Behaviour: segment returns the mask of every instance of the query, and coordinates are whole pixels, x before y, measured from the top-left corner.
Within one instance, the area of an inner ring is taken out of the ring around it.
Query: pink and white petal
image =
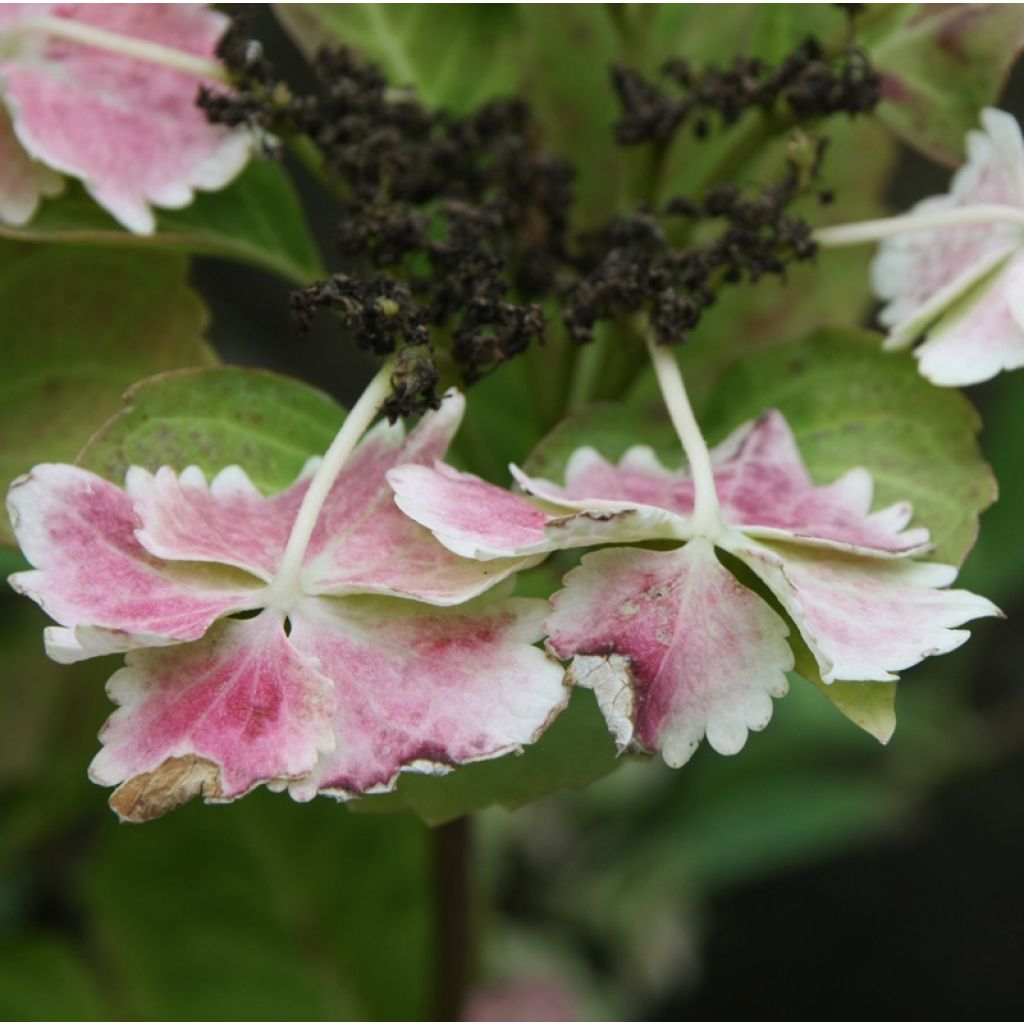
[[[891,349],[909,345],[944,309],[995,269],[1024,241],[1024,234],[1016,226],[991,224],[912,232],[883,241],[871,270],[875,291],[887,304],[880,314],[881,324],[892,329],[885,345]],[[982,112],[983,132],[971,132],[967,139],[968,159],[954,177],[949,194],[923,200],[911,212],[917,214],[979,203],[1024,206],[1024,144],[1017,121],[1005,112],[991,109]]]
[[[924,528],[906,529],[912,515],[911,505],[905,501],[872,513],[873,481],[868,471],[857,467],[829,485],[815,486],[807,470],[789,426],[780,412],[772,409],[753,421],[740,427],[712,452],[716,484],[725,522],[753,536],[778,539],[878,556],[903,556],[927,550],[930,534]]]
[[[52,634],[54,656],[61,660],[74,660],[97,653],[198,639],[218,617],[259,606],[263,587],[259,581],[224,566],[178,566],[159,560],[140,546],[133,532],[138,524],[128,495],[108,481],[78,467],[44,463],[13,483],[8,496],[8,507],[17,539],[33,570],[14,574],[10,585],[38,602],[56,622],[72,630]]]
[[[433,532],[448,549],[468,559],[491,559],[551,551],[553,547],[545,533],[545,526],[557,517],[521,496],[439,462],[433,468],[422,465],[401,465],[389,471],[387,479],[395,494],[394,502],[405,515]]]
[[[25,152],[16,138],[8,113],[0,101],[0,221],[18,227],[27,224],[35,214],[41,198],[57,195],[62,191],[64,184],[63,178],[50,169],[30,158]]]
[[[373,597],[309,599],[292,614],[290,641],[304,653],[319,660],[322,672],[333,682],[337,696],[336,745],[311,774],[293,783],[290,790],[297,799],[309,799],[319,791],[342,798],[392,789],[401,770],[441,774],[457,765],[516,752],[537,738],[569,700],[562,668],[532,644],[541,639],[547,603],[530,599],[486,600],[456,609],[428,609],[413,602]]]
[[[238,465],[221,470],[209,484],[200,468],[191,465],[179,475],[169,467],[163,467],[154,474],[137,466],[127,472],[125,487],[141,524],[135,535],[144,548],[157,557],[168,560],[210,562],[233,565],[269,582],[274,576],[307,485],[305,480],[274,498],[265,498]]]
[[[730,545],[731,552],[741,559],[767,584],[796,625],[818,663],[823,681],[893,681],[899,672],[930,656],[945,653],[965,643],[969,632],[956,628],[976,618],[1001,615],[989,600],[964,590],[945,589],[956,577],[955,567],[904,560],[870,560],[836,553],[827,556],[791,545],[765,546],[749,540]]]
[[[315,573],[321,563],[310,564],[303,572],[303,589],[309,595],[377,594],[408,598],[439,606],[457,605],[473,599],[514,573],[530,567],[540,560],[536,557],[516,557],[477,561],[454,554],[439,542],[431,532],[408,517],[392,504],[361,524],[356,532],[341,537],[331,551],[331,562],[324,577]]]
[[[725,522],[753,534],[885,557],[916,553],[928,548],[928,531],[921,529],[905,530],[913,511],[906,501],[871,513],[873,482],[865,469],[855,469],[828,486],[814,486],[787,423],[779,411],[769,411],[757,420],[740,426],[711,452],[716,483]],[[591,448],[581,448],[569,459],[566,488],[559,488],[549,481],[533,479],[512,467],[521,486],[540,500],[582,510],[592,519],[603,509],[613,513],[614,529],[586,531],[594,538],[574,538],[572,546],[588,543],[628,542],[647,539],[687,539],[691,534],[689,519],[693,505],[693,483],[686,470],[665,470],[650,448],[633,448],[614,466]],[[468,486],[462,496],[453,487],[443,507],[430,508],[410,495],[406,511],[436,531],[443,542],[477,558],[474,539],[447,536],[445,522],[477,519],[473,508]],[[545,528],[549,548],[571,546],[549,523]],[[566,517],[557,523],[577,529],[582,520]],[[479,546],[491,552],[509,550],[493,544]],[[536,524],[527,522],[523,533],[536,532]],[[495,530],[505,526],[501,518],[494,516]],[[427,478],[422,474],[416,479],[425,485]]]
[[[459,392],[450,392],[444,397],[440,409],[426,414],[407,437],[400,424],[390,426],[382,422],[367,434],[341,472],[323,507],[306,556],[304,579],[315,582],[319,589],[328,588],[333,580],[343,587],[346,576],[348,558],[364,533],[370,534],[377,530],[373,520],[382,515],[400,518],[387,477],[389,470],[402,463],[429,464],[443,456],[464,415],[465,399]]]
[[[20,47],[0,62],[17,137],[30,156],[54,169],[82,179],[92,196],[128,229],[141,235],[153,232],[155,224],[150,204],[177,208],[192,202],[193,190],[222,188],[241,171],[249,156],[252,143],[246,133],[211,125],[195,102],[198,81],[189,74],[87,45],[36,33],[25,33]],[[167,46],[189,54],[212,59],[217,42],[228,24],[224,16],[201,5],[116,4],[55,4],[50,15]]]
[[[219,622],[204,639],[169,650],[146,650],[129,653],[126,665],[108,683],[109,696],[120,706],[99,734],[104,746],[91,765],[90,776],[98,784],[118,787],[110,803],[124,821],[150,820],[201,794],[210,802],[232,801],[262,782],[290,780],[307,774],[334,745],[334,689],[318,670],[315,660],[297,651],[285,635],[282,615],[268,609],[252,619]]]
[[[693,482],[684,471],[665,469],[652,448],[645,446],[635,446],[626,451],[617,464],[612,463],[588,445],[573,452],[566,465],[566,485],[562,487],[544,479],[530,477],[515,465],[509,467],[517,483],[527,492],[542,500],[567,508],[579,510],[606,507],[656,507],[668,510],[683,518],[692,516],[694,501]]]
[[[988,380],[1000,372],[1024,366],[1024,328],[1021,317],[1021,307],[1024,302],[1024,259],[1016,258],[946,312],[928,333],[927,340],[915,350],[921,372],[927,379],[940,386],[965,386]]]
[[[1024,139],[1017,119],[1007,112],[996,108],[986,108],[981,111],[982,130],[969,132],[966,140],[967,160],[954,176],[951,186],[951,194],[963,204],[972,203],[991,203],[1024,206]]]
[[[595,498],[578,504],[582,510],[560,514],[469,474],[438,464],[434,469],[422,466],[401,466],[389,473],[389,481],[395,492],[395,502],[407,516],[431,530],[440,542],[459,555],[484,561],[525,556],[590,545],[637,542],[654,539],[683,539],[689,535],[687,522],[668,510]]]
[[[566,577],[566,588],[553,598],[554,612],[548,617],[549,647],[560,659],[574,658],[569,674],[576,684],[593,689],[609,727],[622,750],[635,745],[660,752],[672,768],[686,763],[705,734],[712,748],[725,755],[742,749],[749,730],[764,729],[772,713],[772,699],[788,692],[785,673],[794,666],[786,624],[762,599],[743,586],[718,562],[710,541],[700,537],[673,552],[612,548],[585,555],[580,566]]]

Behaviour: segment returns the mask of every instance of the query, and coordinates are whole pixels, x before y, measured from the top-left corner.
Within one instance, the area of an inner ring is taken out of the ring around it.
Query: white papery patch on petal
[[[574,659],[569,673],[576,684],[592,689],[621,750],[633,746],[661,752],[667,764],[677,768],[688,760],[704,736],[718,753],[735,754],[744,746],[748,731],[764,729],[772,714],[772,698],[787,693],[786,672],[794,666],[785,622],[759,597],[741,584],[719,563],[708,540],[699,538],[672,552],[612,548],[588,554],[555,597],[547,625],[550,649],[562,659]]]

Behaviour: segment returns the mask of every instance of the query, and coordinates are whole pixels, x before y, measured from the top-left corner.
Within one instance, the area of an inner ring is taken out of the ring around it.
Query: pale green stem
[[[814,239],[823,247],[834,247],[873,242],[910,232],[980,224],[1010,224],[1024,228],[1024,209],[1006,204],[978,204],[969,206],[946,208],[888,218],[820,228],[814,232]]]
[[[671,346],[660,345],[648,332],[646,342],[665,404],[688,461],[694,485],[694,511],[692,525],[695,534],[715,538],[721,536],[725,529],[721,514],[710,453],[689,401],[681,372]]]
[[[36,33],[80,43],[102,50],[180,71],[200,78],[229,83],[230,79],[227,71],[219,62],[146,40],[114,32],[81,22],[59,17],[42,15],[17,22],[4,31],[3,35]]]
[[[342,426],[314,474],[301,504],[289,537],[277,572],[268,589],[267,605],[287,613],[302,596],[299,579],[307,549],[324,504],[338,476],[365,432],[378,416],[380,409],[390,390],[395,361],[389,360],[376,374],[348,414]]]

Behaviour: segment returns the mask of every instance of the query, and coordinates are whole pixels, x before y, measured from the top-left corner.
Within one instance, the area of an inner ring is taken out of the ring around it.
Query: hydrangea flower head
[[[262,782],[305,800],[320,791],[343,797],[390,789],[401,769],[442,773],[458,763],[497,756],[532,741],[566,702],[561,669],[533,644],[541,639],[545,602],[483,594],[533,559],[515,557],[482,564],[453,555],[397,509],[384,475],[398,463],[431,463],[443,455],[463,413],[462,396],[452,395],[409,434],[382,424],[366,435],[329,491],[291,587],[279,587],[293,526],[311,480],[307,475],[276,497],[263,497],[239,467],[228,467],[208,482],[198,469],[129,470],[124,490],[80,467],[41,465],[13,485],[7,502],[18,539],[34,569],[11,577],[13,587],[36,600],[60,625],[46,629],[47,651],[65,663],[107,652],[128,651],[126,666],[111,678],[108,691],[119,707],[100,734],[104,745],[90,769],[95,782],[119,786],[111,803],[123,818],[144,821],[200,794],[213,801],[233,800]]]
[[[444,466],[400,466],[389,474],[401,507],[453,551],[483,560],[589,545],[611,545],[584,556],[555,597],[546,627],[552,652],[571,663],[570,675],[577,684],[593,689],[618,746],[660,751],[671,766],[685,764],[703,736],[720,753],[737,753],[749,732],[766,726],[774,698],[787,693],[786,672],[794,667],[787,622],[773,605],[731,572],[721,553],[742,562],[786,613],[815,657],[822,681],[888,681],[926,656],[952,650],[967,638],[960,624],[998,611],[989,601],[965,591],[946,589],[957,573],[953,567],[911,560],[929,547],[927,530],[908,527],[912,508],[904,502],[872,513],[872,479],[865,469],[854,469],[827,486],[814,486],[782,414],[772,411],[737,430],[710,454],[718,500],[717,519],[697,512],[695,478],[687,471],[666,469],[648,447],[634,447],[615,465],[591,448],[581,448],[570,457],[563,485],[513,472],[532,501]],[[659,540],[660,548],[625,546]]]
[[[119,43],[155,46],[160,52],[215,69],[213,53],[228,24],[225,16],[198,4],[0,4],[0,219],[18,226],[30,221],[41,198],[59,193],[64,173],[82,180],[90,194],[128,230],[149,235],[155,226],[151,205],[178,209],[192,202],[194,189],[211,190],[224,186],[241,170],[249,156],[250,142],[246,133],[211,125],[195,103],[200,79],[194,73],[116,50]]]
[[[936,384],[953,386],[974,384],[1024,364],[1024,141],[1016,119],[998,109],[986,109],[981,114],[982,129],[967,136],[967,161],[955,174],[948,193],[923,200],[905,216],[905,231],[882,241],[871,272],[876,293],[886,304],[879,317],[888,331],[887,348],[904,348],[925,337],[915,351],[923,375]],[[958,211],[968,219],[964,223],[927,227],[928,221],[955,218]],[[971,221],[971,210],[989,214]]]

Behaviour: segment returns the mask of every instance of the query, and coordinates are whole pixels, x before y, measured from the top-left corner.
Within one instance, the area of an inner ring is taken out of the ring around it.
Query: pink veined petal
[[[178,209],[192,201],[194,189],[214,190],[227,184],[245,165],[250,151],[249,135],[210,124],[196,104],[197,80],[188,74],[82,44],[27,32],[0,65],[16,133],[27,153],[51,168],[82,179],[92,196],[128,229],[141,235],[153,232],[155,224],[150,204]],[[199,4],[61,4],[34,11],[30,5],[3,20],[15,30],[18,20],[46,13],[163,45],[212,60],[217,42],[227,26],[224,16]]]
[[[1000,264],[1024,239],[1024,233],[1015,226],[983,224],[906,233],[882,242],[871,271],[876,293],[887,304],[880,314],[881,323],[892,330],[886,344],[891,348],[908,345],[949,305]],[[913,214],[986,202],[1024,207],[1024,144],[1016,119],[1002,111],[990,109],[982,113],[983,132],[971,132],[967,137],[968,159],[954,177],[949,194],[926,199],[913,208]]]
[[[314,660],[298,652],[285,636],[281,614],[268,610],[251,619],[220,622],[201,641],[167,650],[137,651],[128,655],[126,666],[111,678],[107,692],[120,707],[105,724],[100,737],[104,745],[89,769],[93,781],[106,786],[119,785],[110,802],[123,820],[148,821],[201,794],[210,802],[231,801],[263,782],[290,780],[307,774],[333,746],[334,689],[320,673]]]
[[[783,414],[773,410],[740,427],[711,452],[716,484],[725,522],[752,535],[879,556],[905,556],[927,549],[927,529],[906,529],[913,511],[906,501],[871,513],[873,482],[866,469],[854,469],[827,486],[814,486]],[[592,529],[592,538],[582,542],[575,536],[571,545],[687,537],[694,489],[687,470],[665,470],[649,448],[633,448],[615,466],[590,448],[581,448],[569,459],[566,488],[516,472],[520,485],[542,500],[588,509],[591,520],[610,508],[634,508],[632,519],[619,515],[607,529]],[[476,540],[472,525],[485,520],[496,531],[505,525],[497,506],[517,508],[515,497],[496,497],[484,513],[481,497],[471,494],[468,483],[461,494],[453,483],[444,486],[420,472],[400,480],[399,502],[411,516],[435,530],[444,543],[472,557],[483,557],[474,544],[488,551],[510,550]],[[571,546],[557,542],[550,516],[545,531],[548,548]],[[472,480],[444,469],[449,481]],[[649,509],[660,506],[660,521]]]
[[[323,595],[376,594],[408,598],[438,606],[457,605],[478,596],[512,574],[534,565],[540,559],[532,557],[515,557],[477,561],[454,554],[439,542],[429,531],[392,505],[381,509],[370,519],[361,524],[358,531],[342,539],[332,552],[333,566],[326,578],[317,578],[311,571],[304,574],[306,593]]]
[[[953,566],[900,560],[879,561],[837,554],[826,557],[790,545],[766,546],[744,540],[729,548],[766,582],[794,622],[820,666],[822,680],[893,681],[897,673],[928,657],[955,649],[968,639],[968,631],[954,628],[976,618],[1001,615],[989,600],[967,591],[944,589],[956,578]]]
[[[900,502],[871,514],[874,481],[863,467],[851,470],[829,485],[814,486],[790,429],[782,414],[774,409],[738,429],[712,452],[717,490],[726,522],[753,536],[780,539],[872,555],[906,556],[928,549],[929,535],[925,528],[905,529],[913,514],[909,502]]]
[[[471,599],[514,572],[534,563],[523,558],[503,559],[486,566],[452,554],[425,529],[399,511],[386,475],[398,463],[431,464],[444,454],[463,416],[466,401],[460,393],[449,393],[438,410],[427,414],[406,438],[399,427],[378,426],[365,439],[337,479],[312,537],[302,576],[304,590],[310,594],[337,595],[368,593],[407,597],[437,605],[454,605]]]
[[[331,490],[313,534],[302,573],[302,586],[308,594],[378,593],[411,598],[438,605],[457,604],[472,598],[533,561],[524,558],[504,559],[485,566],[454,555],[396,507],[385,475],[398,459],[434,459],[444,452],[465,408],[461,395],[447,398],[440,412],[428,414],[406,439],[399,428],[380,423],[361,442]],[[133,466],[125,483],[142,525],[136,532],[139,542],[153,555],[172,560],[223,563],[248,571],[268,582],[273,578],[309,482],[305,477],[277,496],[265,499],[238,466],[222,470],[209,485],[195,466],[178,476],[166,466],[154,474]]]
[[[308,482],[303,480],[276,497],[264,498],[241,467],[231,466],[218,473],[209,484],[199,467],[191,466],[178,475],[168,466],[153,474],[139,467],[129,468],[125,487],[141,524],[135,536],[152,555],[170,560],[224,563],[243,569],[269,582],[275,573]]]
[[[388,472],[388,481],[395,493],[395,502],[404,514],[430,530],[451,550],[467,558],[490,559],[504,555],[537,553],[552,550],[545,533],[545,526],[556,517],[516,494],[440,463],[433,468],[420,465],[401,465]]]
[[[966,386],[990,379],[1000,372],[1024,366],[1024,331],[1022,313],[1024,302],[1024,258],[1016,257],[948,310],[929,332],[926,341],[915,350],[922,374],[938,386]]]
[[[396,503],[407,516],[431,530],[444,546],[464,557],[486,561],[590,545],[687,536],[687,523],[667,510],[596,499],[578,503],[582,510],[563,513],[545,510],[518,495],[440,463],[434,468],[403,465],[389,472],[388,479],[394,489]]]
[[[683,518],[691,517],[694,504],[693,482],[683,471],[666,469],[652,449],[646,446],[634,446],[624,453],[618,464],[611,463],[592,447],[582,447],[571,454],[566,466],[564,487],[542,479],[529,477],[516,466],[511,467],[514,477],[523,489],[541,499],[568,508],[593,508],[595,497],[619,507],[655,507],[668,510]]]
[[[762,599],[741,585],[718,561],[709,540],[699,538],[672,552],[611,548],[585,555],[581,566],[566,576],[566,588],[555,596],[548,621],[549,647],[562,659],[574,658],[569,674],[577,684],[593,689],[610,728],[622,750],[634,745],[661,752],[666,762],[676,768],[686,763],[704,736],[717,752],[733,755],[743,747],[748,731],[765,728],[772,713],[772,699],[788,692],[785,672],[794,666],[786,624]]]
[[[333,682],[337,698],[335,751],[325,756],[313,773],[290,786],[296,799],[309,799],[319,791],[342,798],[392,789],[401,770],[442,774],[458,764],[501,756],[534,741],[569,700],[561,668],[532,644],[543,636],[542,623],[548,605],[531,599],[486,600],[454,609],[428,609],[413,602],[373,597],[309,599],[292,614],[291,642],[304,653],[319,660],[322,672]]]
[[[35,213],[41,198],[57,195],[63,189],[63,179],[53,171],[30,158],[22,148],[16,137],[7,111],[0,102],[0,221],[16,226],[27,224]]]
[[[13,484],[8,497],[9,512],[21,549],[35,569],[11,576],[11,586],[37,601],[64,629],[48,631],[48,652],[58,661],[72,661],[102,653],[190,640],[200,637],[215,620],[232,612],[259,607],[262,591],[259,581],[227,569],[172,565],[155,558],[139,545],[133,532],[137,524],[128,495],[107,481],[78,467],[44,463]]]

